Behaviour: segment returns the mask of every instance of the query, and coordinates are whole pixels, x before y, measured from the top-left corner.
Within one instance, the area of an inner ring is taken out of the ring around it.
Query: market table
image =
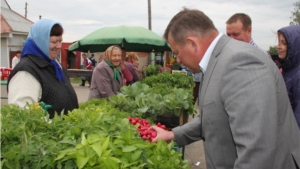
[[[92,76],[92,70],[80,69],[67,69],[67,75],[70,77],[87,76]]]

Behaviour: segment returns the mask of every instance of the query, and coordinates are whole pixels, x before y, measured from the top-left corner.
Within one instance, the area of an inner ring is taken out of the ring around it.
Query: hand
[[[153,142],[157,142],[159,140],[163,140],[167,142],[171,142],[169,141],[175,140],[175,136],[173,132],[174,131],[168,131],[159,127],[155,126],[152,126],[149,128],[155,130],[157,134],[155,138],[151,141]]]

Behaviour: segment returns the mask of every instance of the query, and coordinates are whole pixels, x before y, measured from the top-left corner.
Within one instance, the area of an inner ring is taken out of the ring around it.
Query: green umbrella
[[[152,31],[142,27],[136,26],[117,26],[113,27],[105,27],[97,30],[89,34],[83,38],[68,47],[70,51],[92,52],[102,52],[106,50],[109,46],[114,45],[118,45],[127,51],[146,52],[150,52],[154,51],[156,52],[171,51],[169,46],[164,39]]]

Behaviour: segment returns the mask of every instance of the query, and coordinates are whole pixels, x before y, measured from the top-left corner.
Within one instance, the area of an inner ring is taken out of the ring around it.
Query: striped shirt
[[[248,43],[256,47],[262,51],[271,58],[271,55],[267,52],[261,48],[257,46],[255,42],[251,39],[252,40]]]

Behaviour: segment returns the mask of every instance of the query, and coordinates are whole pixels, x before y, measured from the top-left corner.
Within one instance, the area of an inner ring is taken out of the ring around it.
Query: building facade
[[[33,24],[33,22],[27,19],[21,15],[12,10],[6,1],[7,0],[1,0],[1,60],[0,58],[1,63],[0,67],[11,67],[11,62],[13,57],[14,57],[17,50],[22,50],[25,41],[28,35],[30,28]]]

